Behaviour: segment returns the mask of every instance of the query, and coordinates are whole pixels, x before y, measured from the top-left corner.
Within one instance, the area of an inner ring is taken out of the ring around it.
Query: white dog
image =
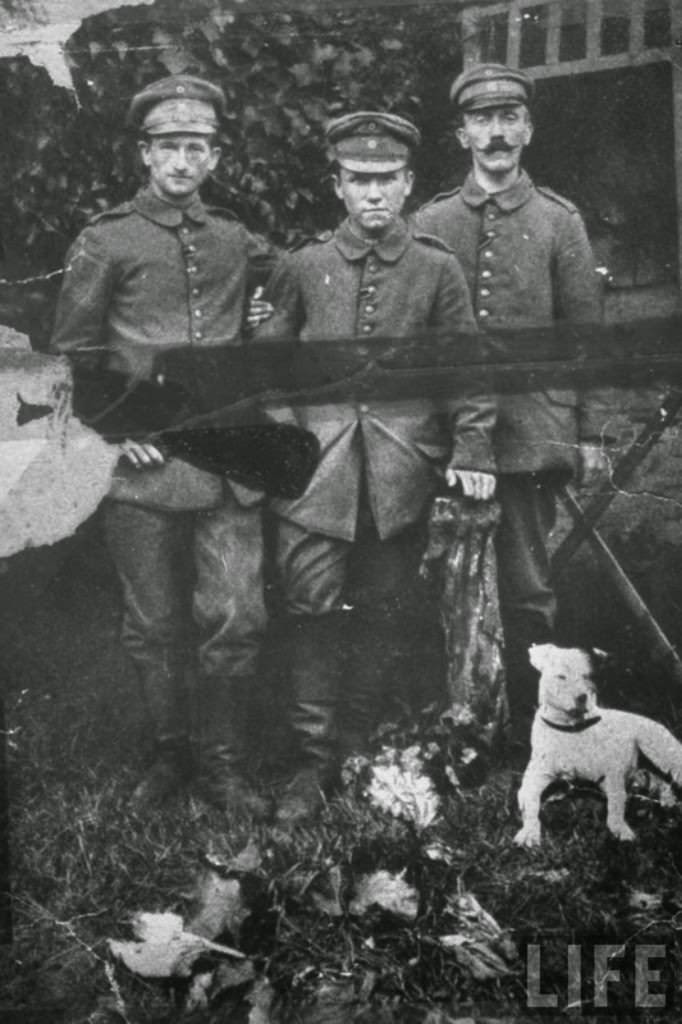
[[[530,647],[530,661],[541,674],[539,685],[539,706],[534,719],[531,736],[531,758],[525,771],[518,797],[523,824],[513,840],[519,845],[534,846],[541,842],[539,813],[542,794],[550,783],[558,779],[584,779],[599,784],[607,799],[607,828],[620,840],[633,840],[634,834],[624,819],[627,778],[635,771],[640,751],[677,785],[682,785],[682,744],[663,726],[645,717],[617,710],[600,708],[597,703],[591,656],[582,649],[560,649],[550,643]]]

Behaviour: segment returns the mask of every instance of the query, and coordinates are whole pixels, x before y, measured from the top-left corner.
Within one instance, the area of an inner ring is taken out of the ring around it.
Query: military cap
[[[454,80],[450,92],[450,99],[464,112],[482,109],[486,107],[519,104],[529,104],[534,94],[534,82],[528,75],[517,69],[494,63],[485,63],[472,66],[466,69]]]
[[[421,137],[419,130],[408,120],[397,115],[374,111],[358,111],[331,120],[326,127],[326,137],[329,144],[329,156],[347,170],[361,172],[372,171],[384,173],[399,169],[408,163],[411,149],[419,144]]]
[[[225,97],[221,88],[203,79],[191,75],[177,74],[152,82],[134,96],[131,102],[127,119],[128,123],[149,135],[158,135],[183,132],[192,134],[211,135],[217,130],[219,115],[224,114],[226,109]]]

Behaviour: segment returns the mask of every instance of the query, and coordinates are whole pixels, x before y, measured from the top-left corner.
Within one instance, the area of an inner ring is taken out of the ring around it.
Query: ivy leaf
[[[122,960],[129,970],[141,976],[150,978],[189,977],[196,960],[208,951],[245,960],[244,954],[232,948],[209,941],[203,937],[184,930],[182,917],[173,913],[152,913],[140,912],[132,919],[132,929],[138,941],[121,941],[109,939],[108,944],[111,954]]]
[[[399,917],[412,921],[417,918],[419,897],[416,889],[404,880],[405,870],[397,875],[384,870],[380,870],[371,874],[362,876],[357,879],[355,887],[355,895],[349,906],[349,914],[360,917],[374,905]]]

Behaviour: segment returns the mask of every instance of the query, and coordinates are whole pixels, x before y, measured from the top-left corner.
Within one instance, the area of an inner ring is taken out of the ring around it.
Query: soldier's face
[[[351,223],[363,233],[371,235],[380,235],[386,232],[400,215],[406,200],[412,190],[414,177],[412,172],[406,168],[381,173],[375,171],[359,172],[341,168],[338,175],[334,177],[334,186],[337,197],[343,201]]]
[[[519,167],[523,148],[528,145],[532,137],[533,128],[527,108],[521,104],[520,105],[491,107],[463,114],[463,125],[456,132],[462,148],[471,150],[474,166],[481,169],[491,176],[507,175]]]
[[[211,139],[199,135],[189,134],[173,134],[155,137],[139,143],[140,154],[144,164],[149,170],[152,190],[161,198],[172,203],[183,203],[191,199],[208,176],[216,168],[221,151],[211,143]]]

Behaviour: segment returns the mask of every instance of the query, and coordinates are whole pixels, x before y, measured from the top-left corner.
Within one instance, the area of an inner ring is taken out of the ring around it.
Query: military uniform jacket
[[[485,329],[518,329],[547,326],[558,320],[589,323],[601,321],[599,285],[591,249],[582,220],[574,205],[547,189],[536,187],[524,171],[517,182],[506,191],[489,195],[469,175],[462,188],[436,198],[417,213],[416,221],[420,228],[442,239],[457,255],[468,283],[479,325]],[[539,393],[500,396],[494,442],[499,472],[529,472],[553,469],[574,470],[577,441],[600,437],[599,403],[580,402],[571,390],[550,390]]]
[[[323,451],[320,464],[304,496],[292,502],[275,502],[277,512],[312,531],[350,540],[355,536],[361,480],[364,474],[373,515],[380,537],[388,538],[419,518],[437,483],[435,466],[449,459],[460,469],[493,470],[490,439],[494,418],[494,402],[484,397],[439,403],[428,398],[397,401],[354,401],[350,394],[348,402],[273,410],[275,416],[294,420],[317,434]],[[275,306],[275,316],[258,331],[258,338],[298,337],[302,343],[355,337],[365,339],[370,352],[373,337],[409,339],[412,332],[475,332],[475,323],[463,274],[454,256],[438,241],[411,233],[402,219],[387,236],[373,245],[357,237],[346,220],[333,235],[329,233],[284,257],[275,271],[264,296]]]
[[[129,201],[96,217],[77,238],[67,256],[51,348],[65,354],[77,349],[105,350],[107,367],[145,376],[151,368],[141,356],[143,346],[207,346],[240,344],[249,271],[270,259],[270,248],[251,234],[226,211],[204,206],[197,196],[186,210],[164,203],[147,187]],[[121,463],[112,495],[162,508],[200,508],[216,506],[222,501],[222,480],[173,458],[164,468],[138,472]],[[246,500],[250,500],[245,489],[234,489]]]

